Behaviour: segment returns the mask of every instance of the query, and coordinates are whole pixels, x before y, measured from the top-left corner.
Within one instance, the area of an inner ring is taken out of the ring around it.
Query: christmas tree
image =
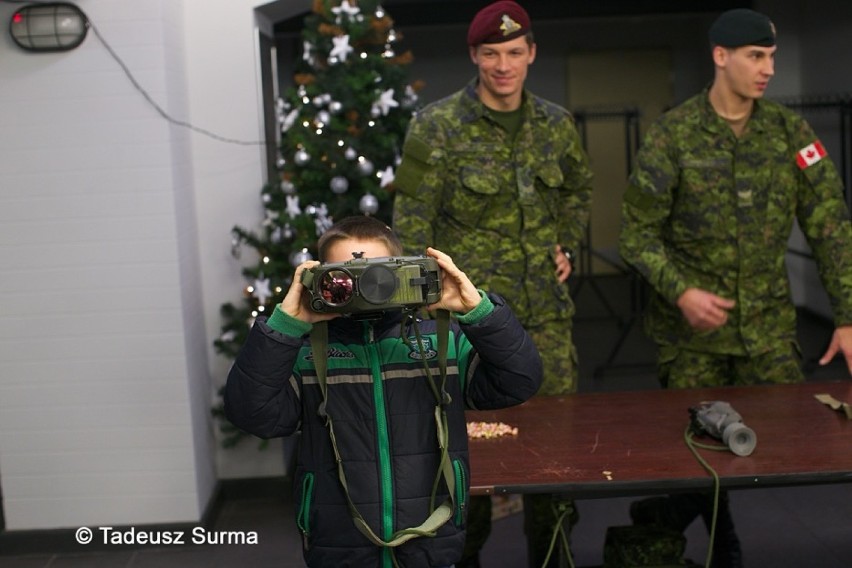
[[[257,230],[233,227],[233,254],[238,258],[244,245],[257,252],[258,263],[241,269],[247,283],[242,304],[225,303],[222,307],[223,331],[214,344],[218,353],[234,359],[257,315],[269,314],[288,291],[295,266],[316,257],[316,239],[337,219],[356,214],[373,215],[390,223],[394,170],[399,162],[404,134],[417,100],[416,85],[407,84],[407,65],[413,60],[410,52],[396,54],[395,45],[401,38],[392,20],[376,0],[315,0],[302,31],[302,58],[296,64],[292,84],[277,103],[281,137],[278,152],[279,179],[272,180],[260,191],[265,217]],[[243,435],[225,420],[221,422],[225,446],[236,444]],[[219,418],[224,418],[221,404],[212,411]]]

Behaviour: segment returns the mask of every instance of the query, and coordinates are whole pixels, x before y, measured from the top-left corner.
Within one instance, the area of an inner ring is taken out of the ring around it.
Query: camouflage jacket
[[[426,107],[411,121],[404,146],[403,158],[395,177],[394,228],[404,243],[406,254],[422,254],[427,245],[448,253],[476,285],[507,298],[524,326],[571,318],[575,309],[566,285],[557,281],[552,253],[556,243],[574,251],[579,247],[588,218],[591,194],[591,173],[573,120],[567,110],[524,91],[523,122],[513,142],[505,130],[492,120],[475,93],[475,79],[465,89]]]
[[[713,111],[706,90],[659,118],[646,135],[624,198],[620,249],[622,257],[645,277],[654,290],[646,319],[646,329],[657,342],[708,352],[742,355],[764,353],[795,340],[795,316],[785,264],[785,256],[794,219],[798,222],[811,247],[833,307],[836,325],[852,323],[852,230],[839,176],[831,160],[816,153],[817,137],[805,120],[790,110],[772,101],[758,100],[743,135],[737,139],[728,124]],[[675,303],[681,294],[692,286],[737,301],[724,327],[708,332],[693,332]]]

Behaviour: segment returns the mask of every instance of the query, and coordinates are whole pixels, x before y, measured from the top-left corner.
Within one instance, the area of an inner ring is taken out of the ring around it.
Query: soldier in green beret
[[[572,270],[571,255],[579,247],[589,217],[592,175],[572,116],[563,108],[530,93],[524,86],[528,70],[537,55],[529,15],[514,1],[499,1],[484,7],[472,20],[468,34],[469,56],[478,69],[478,76],[460,91],[421,110],[411,122],[395,179],[397,189],[393,224],[408,254],[421,253],[425,243],[443,250],[464,266],[469,277],[505,297],[539,348],[546,372],[540,394],[567,394],[575,391],[577,382],[577,358],[572,339],[572,318],[575,309],[566,282]],[[541,523],[530,519],[539,515],[526,511],[527,531],[533,556],[532,565],[541,566],[553,527],[550,496],[540,496],[535,508],[528,498],[526,508],[544,510]],[[475,501],[469,515],[468,559],[456,566],[477,566],[475,556],[490,530],[490,499]]]
[[[836,328],[831,344],[819,363],[825,364],[842,352],[852,373],[852,228],[837,170],[809,124],[795,112],[762,97],[774,73],[775,27],[767,16],[744,8],[723,13],[708,31],[716,74],[710,87],[660,117],[645,135],[624,199],[620,252],[625,261],[643,275],[653,290],[645,321],[646,332],[657,342],[659,377],[663,387],[676,388],[799,382],[804,380],[796,337],[795,313],[784,260],[793,222],[797,221],[811,247],[832,304]],[[707,500],[693,495],[634,502],[633,520],[664,517],[681,530],[699,514],[708,514]],[[741,566],[740,546],[723,496],[717,527],[714,566]],[[660,514],[668,498],[669,508]]]

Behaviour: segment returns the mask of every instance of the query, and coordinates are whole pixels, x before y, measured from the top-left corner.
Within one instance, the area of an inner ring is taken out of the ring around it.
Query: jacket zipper
[[[365,322],[366,341],[373,380],[373,392],[375,411],[377,442],[380,470],[380,477],[382,501],[382,538],[386,541],[390,540],[393,534],[393,494],[390,449],[388,431],[387,416],[385,410],[385,401],[381,371],[379,350],[376,343],[373,325],[369,322]],[[392,564],[391,548],[383,547],[383,566],[390,568]]]
[[[456,459],[453,462],[455,477],[456,504],[457,504],[455,519],[456,526],[462,526],[464,519],[465,510],[467,505],[465,501],[466,491],[466,472],[463,464],[460,460]]]

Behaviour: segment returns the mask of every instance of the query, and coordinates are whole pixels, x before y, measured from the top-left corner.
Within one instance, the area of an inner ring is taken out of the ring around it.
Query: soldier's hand
[[[442,294],[439,302],[428,306],[428,310],[445,309],[453,312],[465,314],[476,308],[482,299],[477,289],[463,272],[456,266],[448,255],[429,246],[426,251],[427,255],[435,259],[442,270]]]
[[[829,346],[825,353],[819,361],[819,365],[826,365],[840,352],[844,355],[850,375],[852,375],[852,326],[842,326],[835,329]]]
[[[677,305],[691,327],[698,331],[707,331],[719,328],[727,322],[729,310],[735,306],[735,301],[723,298],[705,290],[697,288],[689,288],[677,299]]]
[[[562,283],[566,282],[570,275],[574,267],[568,258],[566,251],[563,251],[562,247],[558,243],[555,247],[555,253],[553,256],[556,267],[556,275],[559,282]]]

